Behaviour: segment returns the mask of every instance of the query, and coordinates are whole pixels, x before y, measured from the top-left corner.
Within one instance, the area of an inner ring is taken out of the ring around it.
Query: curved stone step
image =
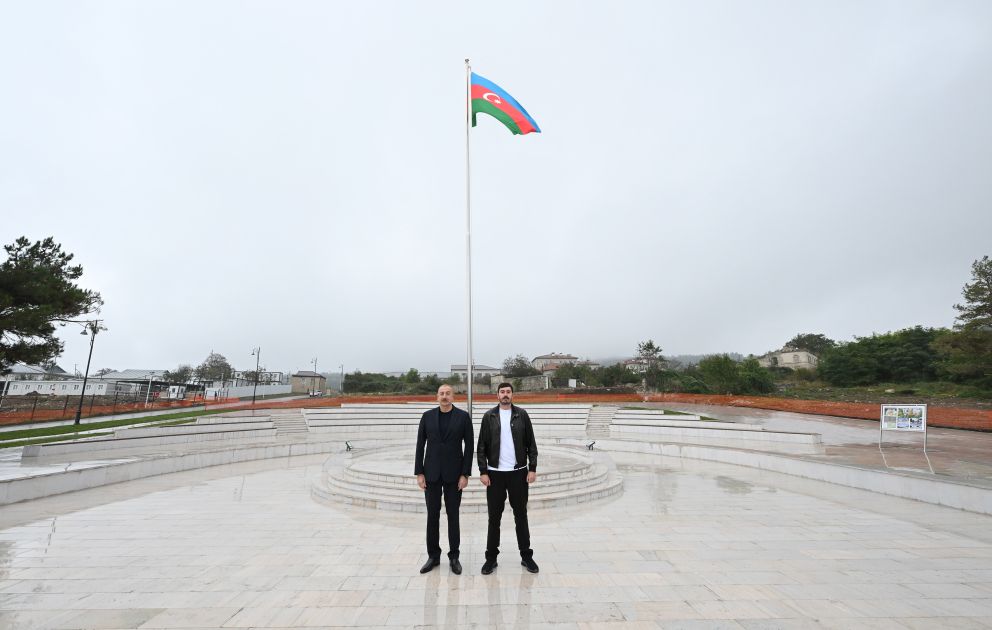
[[[325,474],[323,478],[325,486],[345,488],[358,492],[365,490],[373,490],[394,495],[420,497],[422,492],[416,484],[416,478],[410,475],[410,483],[394,483],[390,482],[380,483],[370,480],[351,477],[346,469],[341,476]],[[547,480],[542,476],[530,488],[530,496],[584,489],[602,483],[608,478],[609,470],[604,466],[597,466],[585,476],[578,478]],[[463,498],[472,495],[485,495],[485,487],[475,478],[471,478],[469,486],[464,491]]]
[[[310,495],[318,501],[394,511],[426,512],[423,493],[416,484],[416,478],[405,470],[413,463],[409,447],[391,447],[353,453],[349,460],[332,459],[328,462],[319,481],[313,484]],[[529,488],[528,509],[539,509],[584,503],[605,499],[622,491],[622,476],[618,474],[605,454],[590,454],[575,448],[555,446],[542,449],[539,459],[539,480]],[[486,489],[474,478],[462,495],[461,510],[467,512],[486,512]]]

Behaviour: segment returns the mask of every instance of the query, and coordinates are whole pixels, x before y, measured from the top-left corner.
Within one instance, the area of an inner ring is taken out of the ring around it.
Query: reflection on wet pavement
[[[504,543],[495,574],[480,576],[486,533],[485,514],[462,515],[462,576],[453,575],[445,564],[424,577],[416,571],[425,559],[423,514],[389,514],[319,504],[310,500],[308,486],[320,473],[323,456],[250,463],[142,480],[16,505],[19,520],[0,529],[0,628],[39,628],[396,627],[520,627],[626,623],[681,627],[717,620],[726,627],[818,627],[825,618],[837,628],[873,624],[879,627],[982,627],[992,616],[992,521],[985,516],[752,469],[696,461],[617,453],[616,460],[625,477],[625,493],[609,504],[534,513],[530,524],[540,575],[530,575],[519,565],[508,514],[504,516]]]

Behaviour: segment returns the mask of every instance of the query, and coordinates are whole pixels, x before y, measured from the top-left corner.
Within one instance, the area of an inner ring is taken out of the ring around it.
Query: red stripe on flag
[[[510,116],[513,121],[518,125],[522,134],[524,134],[535,131],[535,129],[526,116],[521,113],[517,108],[483,86],[474,83],[471,87],[471,99],[482,99],[487,101]],[[485,98],[486,93],[490,95],[490,98]]]

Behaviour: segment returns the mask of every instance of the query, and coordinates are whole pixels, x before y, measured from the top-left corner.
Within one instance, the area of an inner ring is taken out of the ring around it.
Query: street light
[[[314,357],[312,361],[313,365],[313,371],[315,376],[311,377],[312,385],[311,390],[311,396],[316,390],[316,383],[317,383],[316,379],[317,369],[317,357]]]
[[[146,396],[145,400],[144,407],[147,408],[149,404],[150,396],[151,391],[153,382],[153,378],[155,375],[155,371],[149,371],[149,381],[148,386],[146,390]]]
[[[256,395],[258,382],[259,373],[260,357],[261,352],[260,347],[255,347],[252,352],[252,356],[256,356],[256,366],[252,402],[252,406],[254,407],[256,399]]]
[[[95,339],[96,334],[100,331],[107,329],[100,325],[101,320],[87,321],[84,325],[84,330],[79,334],[91,336],[88,358],[84,375],[84,379],[77,409],[75,416],[74,424],[79,426],[81,417],[81,412],[84,400],[85,392]]]

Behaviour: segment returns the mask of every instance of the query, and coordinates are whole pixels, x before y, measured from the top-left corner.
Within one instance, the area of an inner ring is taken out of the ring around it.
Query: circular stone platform
[[[316,500],[384,510],[426,512],[423,492],[418,488],[413,471],[413,447],[405,446],[353,452],[349,461],[334,457],[326,463],[320,480],[313,485],[311,494]],[[540,509],[594,502],[622,492],[622,478],[616,471],[608,455],[577,448],[543,446],[540,450],[537,481],[530,486],[528,509]],[[486,496],[473,462],[473,475],[462,497],[461,512],[486,512]]]

